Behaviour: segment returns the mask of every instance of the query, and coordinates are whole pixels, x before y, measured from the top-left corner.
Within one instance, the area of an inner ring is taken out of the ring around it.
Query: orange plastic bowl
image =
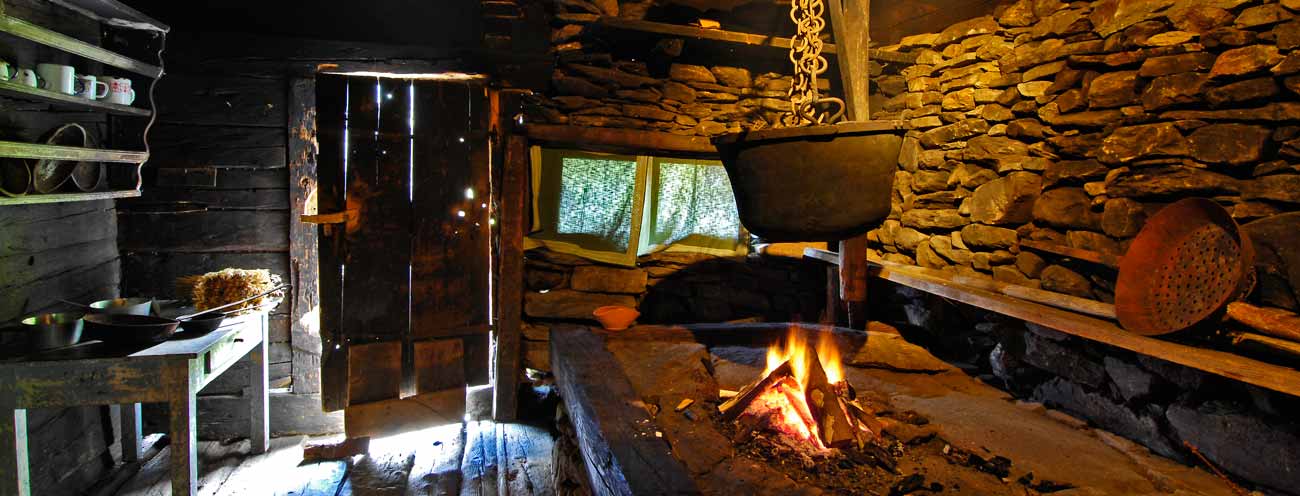
[[[635,309],[623,306],[603,306],[593,311],[593,314],[606,330],[615,331],[627,329],[632,322],[641,314]]]

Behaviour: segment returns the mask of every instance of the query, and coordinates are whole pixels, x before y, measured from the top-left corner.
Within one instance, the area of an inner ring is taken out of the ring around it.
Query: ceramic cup
[[[45,81],[39,86],[44,89],[69,95],[75,95],[75,70],[72,66],[55,64],[38,64],[36,71],[39,76]]]
[[[90,100],[96,100],[105,98],[109,93],[110,89],[108,84],[97,80],[96,76],[90,75],[78,75],[76,78],[76,96]]]
[[[20,84],[31,87],[41,87],[42,78],[34,71],[30,69],[17,69],[12,79],[13,80]]]
[[[15,75],[16,71],[16,67],[13,66],[6,61],[0,59],[0,80],[8,80],[12,79]]]
[[[117,78],[105,76],[100,78],[108,85],[109,89],[107,100],[111,103],[123,105],[131,105],[134,101],[136,97],[136,93],[131,87],[131,80],[126,78]]]

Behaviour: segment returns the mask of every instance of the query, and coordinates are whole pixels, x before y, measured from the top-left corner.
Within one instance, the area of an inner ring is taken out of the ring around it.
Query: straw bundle
[[[273,275],[266,269],[240,269],[228,268],[220,271],[207,273],[200,276],[193,276],[178,278],[177,285],[181,292],[190,294],[197,310],[205,310],[250,297],[272,289],[280,285],[279,276]],[[235,315],[264,307],[272,307],[283,298],[283,294],[273,293],[233,307],[225,312]]]

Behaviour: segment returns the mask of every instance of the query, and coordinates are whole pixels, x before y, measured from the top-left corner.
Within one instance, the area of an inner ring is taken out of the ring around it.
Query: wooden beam
[[[969,286],[952,281],[940,271],[872,259],[872,263],[882,266],[876,277],[1068,334],[1227,378],[1294,396],[1300,396],[1300,371],[1292,368],[1274,365],[1231,353],[1160,340],[1128,332],[1114,323]],[[830,258],[823,254],[813,256],[824,261]]]
[[[1029,248],[1034,250],[1072,258],[1083,261],[1101,264],[1111,268],[1118,268],[1121,257],[1109,254],[1091,250],[1087,250],[1041,241],[1024,239],[1019,241],[1019,245],[1024,248]]]
[[[782,37],[695,27],[615,17],[601,17],[593,25],[598,27],[709,41],[755,46],[762,46],[789,50],[792,39]],[[916,57],[911,54],[871,49],[869,52],[871,57],[888,62],[915,64]],[[823,54],[837,54],[837,44],[823,44]]]
[[[518,385],[521,375],[521,352],[523,284],[524,279],[523,246],[529,207],[529,154],[527,140],[521,136],[506,134],[503,142],[496,143],[504,146],[502,178],[499,207],[496,217],[499,221],[498,268],[497,287],[498,327],[496,348],[493,417],[498,422],[514,420],[516,416]],[[500,132],[519,105],[519,96],[496,92],[493,96],[493,128]]]
[[[525,134],[532,141],[564,147],[571,147],[585,150],[604,151],[623,153],[660,153],[664,152],[703,156],[717,158],[717,150],[707,137],[697,136],[683,136],[661,132],[630,129],[538,124],[530,124],[525,127]]]
[[[291,343],[294,350],[294,363],[292,367],[293,389],[299,393],[320,393],[320,374],[319,359],[307,359],[309,354],[318,354],[321,347],[319,330],[318,239],[316,226],[293,219],[317,213],[316,130],[315,78],[297,78],[290,81],[288,119],[288,152],[290,213],[289,234],[289,259],[293,286],[291,302]]]
[[[614,356],[605,347],[603,340],[586,327],[572,326],[554,326],[551,331],[550,350],[552,367],[560,393],[575,429],[587,468],[591,490],[599,495],[668,494],[680,495],[701,493],[683,465],[673,456],[666,441],[656,435],[655,424],[644,409],[633,404],[638,397]]]
[[[845,115],[848,121],[870,121],[870,111],[868,97],[869,76],[868,67],[869,57],[868,12],[870,0],[831,0],[827,7],[830,12],[834,38],[841,48],[837,53],[842,86],[844,94]],[[852,328],[865,328],[867,321],[866,309],[867,293],[867,234],[840,241],[839,250],[842,258],[839,267],[840,296],[847,308],[848,326]]]

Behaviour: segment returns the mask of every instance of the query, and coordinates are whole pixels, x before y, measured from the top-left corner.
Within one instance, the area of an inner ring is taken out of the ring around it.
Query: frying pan
[[[222,319],[194,319],[196,318],[247,302],[290,287],[292,285],[282,285],[263,293],[196,313],[180,316],[175,319],[145,315],[115,314],[90,314],[85,317],[86,328],[93,338],[108,342],[139,344],[159,343],[172,337],[183,322],[196,321],[187,329],[197,335],[205,334],[219,327]]]

